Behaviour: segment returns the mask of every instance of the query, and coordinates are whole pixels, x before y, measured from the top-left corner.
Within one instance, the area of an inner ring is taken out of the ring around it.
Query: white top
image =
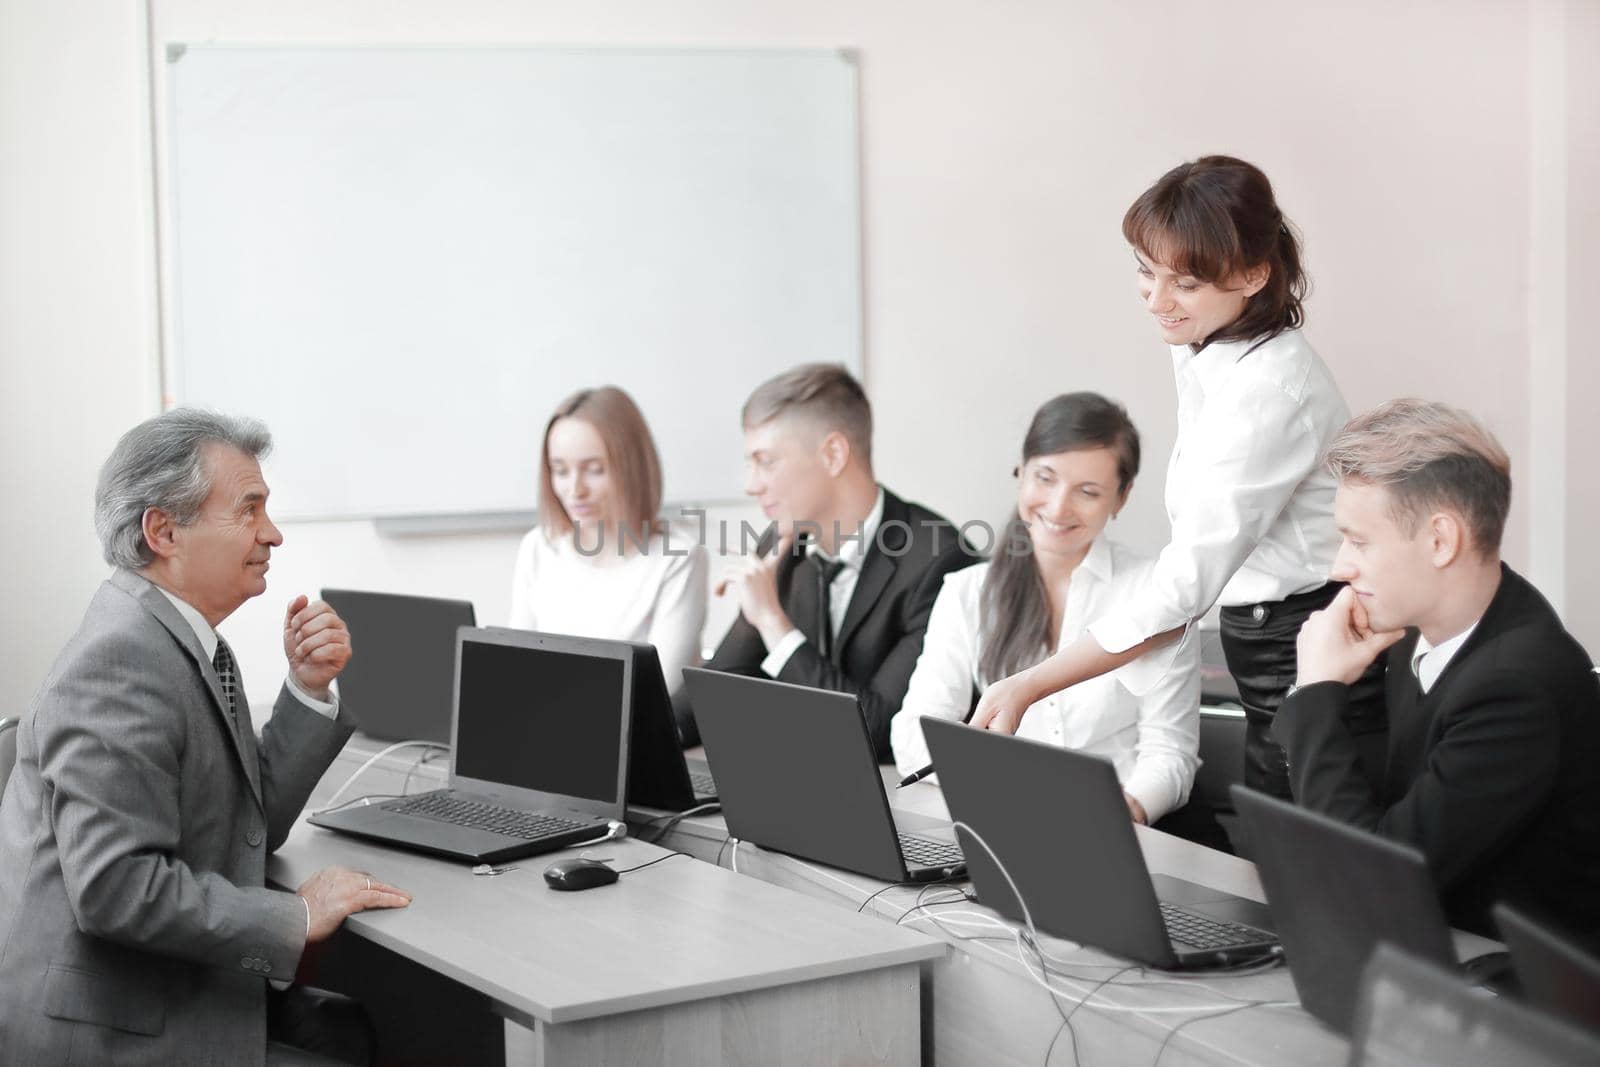
[[[1136,697],[1124,680],[1130,665],[1046,697],[1026,710],[1016,735],[1104,757],[1112,762],[1124,790],[1141,802],[1151,823],[1186,803],[1198,764],[1200,684],[1198,642],[1188,642],[1171,657],[1169,670],[1145,695]],[[897,768],[905,776],[930,762],[920,720],[924,715],[963,721],[971,705],[971,691],[992,681],[977,674],[983,633],[981,591],[991,564],[984,562],[947,575],[931,613],[924,644],[900,712],[891,720],[891,742]],[[1150,575],[1154,561],[1100,536],[1071,577],[1059,639],[1062,648],[1081,636],[1088,622],[1130,596]]]
[[[833,558],[821,551],[814,540],[807,544],[808,554],[844,564],[829,585],[830,636],[836,637],[840,631],[861,572],[864,559],[877,534],[882,518],[884,506],[884,491],[880,488],[873,506],[859,528],[859,536],[848,534],[848,539],[841,537],[838,555]],[[799,628],[790,630],[765,657],[761,665],[762,671],[770,677],[777,678],[792,655],[806,640]]]
[[[208,659],[214,661],[217,648],[220,638],[201,613],[191,605],[166,589],[154,582],[150,583],[170,601],[197,636]],[[285,682],[291,693],[306,706],[329,718],[336,718],[338,710],[338,694],[330,688],[331,701],[321,701],[311,696],[300,687],[291,672],[286,675]]]
[[[1410,663],[1413,674],[1417,677],[1424,693],[1429,692],[1450,661],[1474,631],[1479,621],[1474,621],[1467,629],[1436,646],[1432,646],[1420,632],[1412,654]]]
[[[1340,539],[1332,517],[1336,480],[1321,464],[1324,451],[1349,418],[1349,410],[1329,370],[1296,329],[1262,342],[1218,342],[1195,354],[1187,345],[1171,348],[1178,396],[1178,433],[1167,471],[1165,499],[1172,539],[1158,557],[1147,587],[1094,621],[1088,629],[1106,652],[1121,652],[1150,637],[1200,619],[1214,603],[1235,606],[1276,601],[1326,584]],[[1165,656],[1156,655],[1135,683],[1137,687],[1159,675]]]
[[[641,551],[630,541],[623,555],[611,541],[585,556],[568,535],[553,543],[539,526],[525,536],[519,547],[514,571],[510,626],[573,636],[652,643],[656,648],[669,691],[676,693],[683,685],[682,668],[695,664],[706,615],[709,558],[704,548],[679,530],[652,536]]]

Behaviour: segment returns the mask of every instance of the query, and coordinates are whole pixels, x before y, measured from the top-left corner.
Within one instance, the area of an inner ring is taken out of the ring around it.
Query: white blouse
[[[1188,642],[1174,654],[1165,675],[1142,696],[1136,696],[1124,682],[1127,666],[1046,697],[1026,710],[1016,735],[1104,757],[1112,762],[1124,790],[1141,802],[1151,823],[1186,803],[1198,764],[1200,682],[1198,642]],[[933,607],[922,650],[901,709],[891,722],[891,743],[898,771],[905,776],[930,762],[920,719],[928,715],[959,721],[967,716],[974,686],[981,692],[993,680],[978,676],[983,630],[981,594],[991,564],[984,562],[947,575]],[[1101,535],[1072,575],[1059,637],[1059,648],[1076,641],[1090,621],[1133,595],[1147,580],[1154,562]]]
[[[1160,554],[1144,590],[1097,617],[1088,629],[1104,650],[1118,653],[1152,636],[1200,619],[1214,603],[1236,606],[1276,601],[1326,584],[1340,540],[1332,515],[1336,481],[1322,465],[1323,453],[1349,418],[1349,410],[1330,372],[1298,330],[1290,330],[1257,345],[1247,341],[1214,343],[1196,354],[1186,345],[1171,348],[1178,398],[1178,432],[1167,474],[1165,499],[1172,540]],[[1166,657],[1151,655],[1149,667],[1158,668]]]
[[[656,647],[669,690],[676,694],[683,684],[682,669],[697,662],[701,635],[705,622],[708,587],[708,558],[705,548],[677,529],[648,539],[641,553],[630,541],[627,553],[619,558],[615,545],[607,543],[599,553],[582,554],[568,535],[553,542],[539,526],[526,535],[519,547],[514,571],[510,626],[550,633],[650,643]]]

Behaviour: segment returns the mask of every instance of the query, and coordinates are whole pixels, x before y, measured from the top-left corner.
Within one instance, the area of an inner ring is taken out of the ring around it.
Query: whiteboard
[[[541,430],[558,401],[580,387],[610,383],[627,388],[646,414],[663,457],[667,500],[725,500],[739,496],[743,473],[738,410],[754,385],[800,362],[826,359],[861,371],[862,318],[856,64],[841,51],[678,51],[617,49],[201,47],[168,49],[165,199],[169,233],[170,384],[175,400],[264,418],[277,441],[269,467],[276,513],[285,518],[343,518],[525,511],[535,503]]]

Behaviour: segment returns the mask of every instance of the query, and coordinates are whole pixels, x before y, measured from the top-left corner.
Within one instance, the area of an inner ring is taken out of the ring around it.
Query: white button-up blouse
[[[1029,707],[1016,734],[1110,759],[1124,790],[1139,801],[1151,822],[1186,803],[1198,764],[1200,676],[1197,642],[1187,642],[1171,656],[1166,672],[1141,696],[1134,695],[1123,678],[1133,664],[1051,695]],[[930,760],[920,721],[925,715],[961,721],[971,707],[972,693],[997,679],[981,678],[978,671],[984,628],[980,595],[991,564],[981,563],[947,575],[932,611],[922,650],[901,709],[891,722],[891,743],[898,771],[904,776],[926,765]],[[1133,596],[1149,578],[1154,561],[1100,536],[1072,575],[1059,637],[1060,648],[1080,637],[1089,623]]]
[[[1195,354],[1187,345],[1171,348],[1178,395],[1178,434],[1167,472],[1165,499],[1172,539],[1158,557],[1146,588],[1092,620],[1089,630],[1104,650],[1118,653],[1152,636],[1200,619],[1214,603],[1236,606],[1275,601],[1325,585],[1340,539],[1333,520],[1334,477],[1322,466],[1322,454],[1349,418],[1349,410],[1330,372],[1297,329],[1261,342],[1218,342]],[[1157,675],[1164,659],[1159,653],[1144,657]]]

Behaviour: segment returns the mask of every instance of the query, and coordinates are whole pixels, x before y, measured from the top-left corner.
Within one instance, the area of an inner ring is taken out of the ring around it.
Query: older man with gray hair
[[[180,408],[144,422],[124,435],[101,471],[94,517],[106,560],[115,567],[47,676],[19,729],[17,764],[0,808],[0,1046],[7,1062],[122,1064],[309,1063],[326,1061],[268,1041],[268,979],[292,979],[306,944],[325,939],[354,911],[408,904],[409,896],[362,873],[334,868],[317,873],[293,894],[264,886],[266,857],[283,842],[312,789],[350,734],[330,686],[352,654],[347,627],[327,605],[297,595],[287,606],[282,634],[289,673],[258,741],[233,653],[215,628],[247,599],[264,593],[271,552],[283,539],[266,512],[268,491],[257,460],[271,445],[266,428],[254,421]]]

